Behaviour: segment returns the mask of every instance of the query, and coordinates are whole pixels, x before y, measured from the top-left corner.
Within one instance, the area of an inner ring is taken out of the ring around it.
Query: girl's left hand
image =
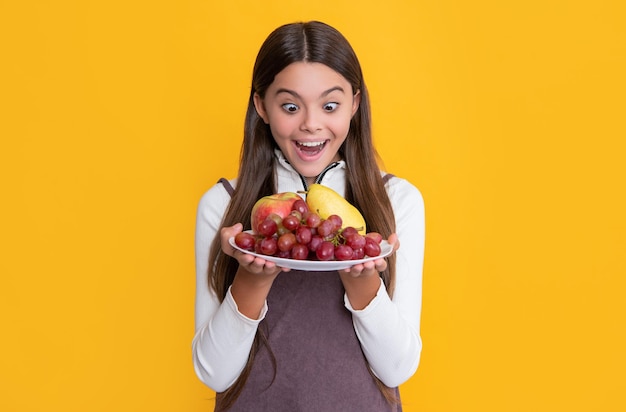
[[[349,268],[340,271],[340,273],[344,273],[348,274],[352,277],[358,277],[376,275],[386,270],[387,266],[387,260],[384,258],[380,258],[360,264],[355,265]],[[394,232],[394,234],[390,235],[388,239],[388,243],[393,246],[393,254],[400,246],[400,244],[397,236]]]
[[[375,297],[381,285],[380,273],[387,269],[387,262],[385,258],[382,258],[355,265],[349,268],[339,272],[340,277],[345,289],[346,295],[353,309],[358,310],[364,309]],[[388,242],[393,246],[393,254],[400,247],[396,233],[389,236]]]

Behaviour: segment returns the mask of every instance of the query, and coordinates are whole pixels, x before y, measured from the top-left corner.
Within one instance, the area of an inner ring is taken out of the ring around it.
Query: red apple
[[[256,202],[251,211],[251,225],[252,229],[255,233],[258,232],[258,224],[261,222],[272,213],[273,213],[281,217],[281,219],[287,216],[291,213],[294,202],[302,198],[297,193],[291,192],[284,192],[263,197]]]

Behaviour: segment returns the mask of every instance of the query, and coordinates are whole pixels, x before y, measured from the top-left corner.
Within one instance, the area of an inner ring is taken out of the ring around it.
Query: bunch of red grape
[[[337,215],[332,215],[323,220],[315,211],[310,211],[306,202],[300,199],[294,202],[291,213],[283,218],[276,214],[270,214],[266,219],[259,223],[257,228],[252,232],[240,232],[234,237],[235,244],[242,249],[264,255],[301,260],[317,260],[321,261],[338,260],[356,260],[380,255],[382,236],[376,232],[372,232],[362,235],[358,232],[358,228],[349,227],[342,228],[342,219]]]

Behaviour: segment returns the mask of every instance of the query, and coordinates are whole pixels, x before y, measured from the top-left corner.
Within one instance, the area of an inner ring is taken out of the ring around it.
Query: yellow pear
[[[312,184],[308,189],[306,198],[306,202],[310,210],[317,213],[321,218],[325,219],[334,214],[340,216],[343,222],[343,227],[351,226],[358,230],[361,234],[366,234],[366,226],[365,221],[359,210],[347,201],[331,188],[318,184]]]

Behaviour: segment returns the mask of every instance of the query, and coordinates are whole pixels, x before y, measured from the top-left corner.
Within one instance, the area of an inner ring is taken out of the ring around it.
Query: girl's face
[[[354,92],[348,81],[341,75],[324,64],[299,62],[289,65],[278,74],[267,90],[264,98],[254,94],[254,101],[257,112],[270,128],[275,141],[291,165],[311,183],[327,165],[339,159],[338,150],[345,140],[348,133],[351,119],[358,108],[360,100],[360,91]]]

